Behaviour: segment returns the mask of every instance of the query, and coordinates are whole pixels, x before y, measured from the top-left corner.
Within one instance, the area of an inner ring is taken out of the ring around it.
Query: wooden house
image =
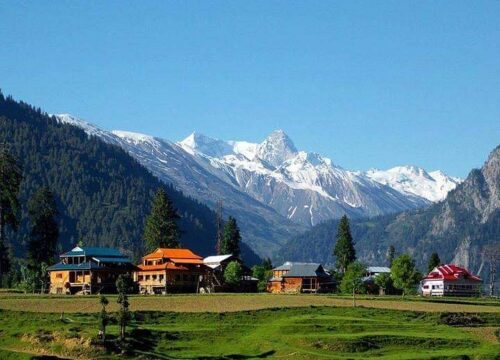
[[[55,294],[72,294],[79,293],[83,294],[102,293],[112,293],[116,291],[115,283],[119,274],[132,274],[134,267],[130,260],[116,249],[97,247],[76,247],[71,250],[61,255],[60,256],[60,262],[48,268],[50,279],[50,293]]]
[[[286,262],[282,265],[273,269],[273,277],[268,281],[267,288],[268,292],[274,293],[289,292],[297,293],[306,292],[314,293],[322,291],[326,291],[332,289],[334,285],[334,281],[329,273],[325,271],[322,265],[317,263],[308,263]]]
[[[480,278],[470,273],[465,269],[452,264],[437,266],[421,281],[421,285],[422,295],[427,296],[476,296],[480,294],[482,282]]]
[[[137,270],[134,275],[134,280],[139,284],[139,292],[142,294],[162,294],[174,292],[198,292],[201,284],[210,269],[204,265],[202,256],[197,255],[188,249],[181,249],[159,248],[153,252],[143,257],[141,264],[137,266]]]

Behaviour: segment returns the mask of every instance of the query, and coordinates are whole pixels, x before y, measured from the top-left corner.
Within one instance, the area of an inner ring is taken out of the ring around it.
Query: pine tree
[[[240,245],[241,237],[239,229],[237,224],[236,219],[230,216],[227,222],[225,223],[223,237],[221,245],[221,254],[231,254],[236,257],[240,257]]]
[[[441,261],[437,252],[433,252],[430,257],[429,259],[428,266],[428,272],[430,272],[436,267],[440,265],[441,265]]]
[[[176,222],[179,217],[176,210],[167,195],[164,189],[160,188],[156,193],[153,202],[151,212],[147,219],[143,237],[146,251],[150,252],[160,247],[165,248],[176,248],[180,246],[179,239],[179,230]]]
[[[0,150],[0,288],[2,285],[3,275],[9,271],[10,265],[5,233],[7,224],[16,232],[19,224],[18,214],[19,210],[19,199],[20,184],[22,180],[22,174],[16,160],[8,151],[4,145]]]
[[[345,273],[346,270],[349,264],[355,261],[356,257],[353,240],[350,229],[349,220],[345,214],[341,219],[339,223],[336,237],[336,241],[334,249],[333,254],[336,258],[336,267],[341,273]]]
[[[50,265],[54,263],[54,258],[56,254],[59,232],[57,221],[58,211],[53,193],[46,187],[42,187],[35,193],[28,203],[28,212],[30,228],[28,247],[28,260],[32,269],[40,267],[42,263]]]

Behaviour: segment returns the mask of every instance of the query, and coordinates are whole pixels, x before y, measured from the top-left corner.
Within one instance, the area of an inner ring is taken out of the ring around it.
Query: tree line
[[[367,282],[362,278],[366,277],[367,271],[366,266],[357,260],[356,256],[355,245],[351,232],[349,221],[345,214],[340,220],[338,227],[332,254],[336,260],[336,268],[335,277],[339,284],[339,289],[342,293],[355,295],[367,292]],[[403,254],[396,256],[395,247],[391,244],[387,250],[387,259],[391,272],[380,274],[374,278],[375,285],[380,289],[380,293],[384,293],[391,289],[399,290],[403,295],[416,293],[418,285],[423,276],[416,266],[415,261],[409,254]],[[438,254],[434,252],[430,256],[427,269],[429,273],[436,267],[442,264]]]

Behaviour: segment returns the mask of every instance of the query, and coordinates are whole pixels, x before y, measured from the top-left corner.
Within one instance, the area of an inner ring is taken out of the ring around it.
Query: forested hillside
[[[185,196],[171,186],[163,184],[118,146],[107,144],[96,137],[89,136],[82,130],[73,126],[60,123],[38,109],[0,94],[0,143],[6,144],[23,169],[23,180],[21,188],[22,217],[19,232],[7,234],[12,247],[18,256],[23,255],[27,234],[27,223],[26,202],[39,186],[47,186],[55,193],[60,214],[60,250],[66,250],[81,240],[84,244],[116,247],[137,258],[142,252],[142,237],[145,218],[149,211],[153,194],[160,186],[164,186],[180,215],[181,243],[204,255],[215,252],[215,214],[207,207]],[[248,247],[243,246],[242,252],[245,258],[251,262],[257,259]]]
[[[364,220],[351,220],[351,226],[357,252],[360,259],[370,265],[386,265],[386,251],[390,245],[394,245],[398,253],[407,252],[413,255],[420,268],[424,270],[432,252],[437,251],[442,261],[460,264],[486,277],[488,269],[483,251],[486,245],[500,245],[500,146],[491,153],[483,168],[472,170],[466,180],[449,193],[446,199],[425,209],[418,210]],[[318,261],[331,264],[334,260],[331,256],[338,221],[329,221],[315,227],[310,231],[293,239],[283,247],[280,257],[287,260]]]

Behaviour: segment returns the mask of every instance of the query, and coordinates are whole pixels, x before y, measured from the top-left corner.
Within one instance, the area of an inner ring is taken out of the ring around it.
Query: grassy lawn
[[[253,358],[330,359],[500,359],[500,305],[497,300],[479,299],[424,299],[416,297],[403,300],[397,297],[363,297],[358,300],[359,307],[353,308],[351,299],[339,296],[244,294],[190,295],[131,297],[132,320],[126,343],[119,348],[116,341],[118,329],[114,321],[108,328],[110,341],[106,347],[96,344],[98,297],[57,297],[14,294],[0,294],[0,327],[0,359],[36,359],[43,355],[61,358],[102,359],[136,358],[147,359],[249,359]],[[110,297],[110,307],[115,307],[115,298]]]
[[[308,308],[276,309],[222,313],[134,312],[132,324],[128,331],[129,357],[165,359],[274,358],[314,359],[323,358],[340,359],[344,358],[359,359],[373,358],[386,359],[465,359],[469,358],[495,359],[500,352],[498,337],[499,317],[493,313],[484,313],[473,317],[474,321],[463,326],[451,326],[446,324],[442,314],[361,308],[309,307]],[[0,358],[14,358],[21,354],[27,359],[32,354],[57,355],[70,358],[114,359],[127,357],[111,346],[108,350],[91,343],[97,331],[97,315],[92,313],[77,313],[66,315],[62,320],[59,314],[0,311]],[[111,325],[108,332],[113,339],[117,334],[117,325]]]
[[[214,294],[210,295],[179,295],[157,296],[131,296],[131,308],[136,311],[206,312],[229,312],[255,310],[274,308],[283,308],[312,306],[329,306],[352,307],[352,298],[335,295],[304,295],[252,294]],[[357,304],[364,307],[386,309],[432,312],[444,312],[448,311],[461,312],[495,312],[500,313],[500,301],[485,299],[427,299],[419,297],[407,298],[403,300],[399,297],[365,297],[358,298]],[[0,309],[40,312],[72,313],[77,312],[98,312],[100,308],[97,296],[49,296],[14,294],[0,294]],[[115,297],[109,295],[111,312],[117,309]]]

